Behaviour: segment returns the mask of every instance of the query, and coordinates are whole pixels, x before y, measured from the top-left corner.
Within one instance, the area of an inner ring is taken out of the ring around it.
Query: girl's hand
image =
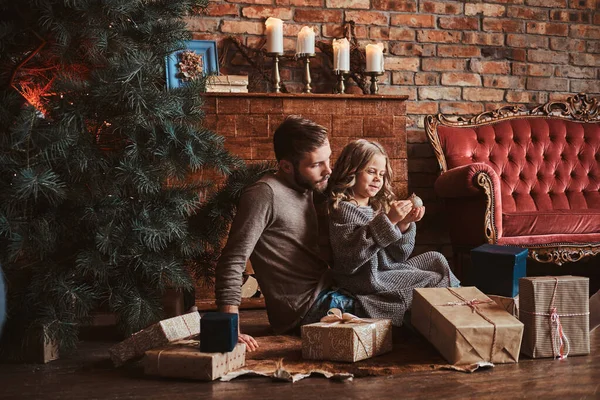
[[[407,231],[411,222],[416,222],[420,221],[423,217],[425,212],[425,206],[421,207],[415,207],[402,219],[398,225],[400,229],[403,233]]]
[[[392,224],[396,225],[401,221],[408,215],[411,210],[412,206],[412,202],[408,200],[403,200],[399,201],[392,201],[390,204],[390,209],[387,214],[388,218]]]

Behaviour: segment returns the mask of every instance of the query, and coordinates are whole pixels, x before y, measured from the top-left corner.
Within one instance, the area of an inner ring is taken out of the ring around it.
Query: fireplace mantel
[[[385,147],[390,157],[394,174],[394,186],[399,196],[407,196],[408,182],[407,169],[406,118],[406,104],[407,96],[311,94],[287,93],[206,93],[204,108],[206,115],[204,126],[225,137],[225,147],[230,151],[248,163],[275,160],[272,143],[273,132],[287,115],[296,114],[312,120],[328,128],[333,155],[332,162],[336,160],[341,150],[348,142],[360,138],[378,141]]]
[[[399,196],[406,197],[408,189],[407,164],[406,111],[407,96],[360,95],[239,93],[206,93],[204,108],[206,115],[204,126],[225,137],[225,147],[231,152],[249,163],[275,160],[272,141],[272,134],[287,115],[296,114],[312,120],[327,128],[332,149],[332,165],[343,148],[350,141],[360,138],[378,141],[385,147],[391,160],[394,177],[393,187]],[[200,310],[215,309],[214,289],[196,286],[196,304]],[[241,308],[252,308],[264,306],[264,298],[242,298]]]

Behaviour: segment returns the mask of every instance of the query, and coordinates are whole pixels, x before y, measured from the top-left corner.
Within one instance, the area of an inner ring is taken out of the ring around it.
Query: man
[[[228,240],[218,264],[216,272],[216,301],[221,312],[237,313],[241,298],[242,275],[249,257],[265,300],[269,322],[276,333],[288,332],[298,327],[320,293],[331,285],[327,263],[321,258],[319,249],[317,216],[313,202],[313,191],[321,192],[325,190],[331,171],[329,162],[331,151],[325,128],[313,122],[297,116],[289,116],[275,131],[273,139],[278,168],[277,173],[267,175],[244,190],[232,225]],[[239,341],[245,343],[250,351],[256,349],[257,343],[251,336],[240,333]]]

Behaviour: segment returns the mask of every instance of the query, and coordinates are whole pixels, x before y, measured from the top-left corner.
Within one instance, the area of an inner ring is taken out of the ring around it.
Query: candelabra
[[[336,85],[334,91],[335,94],[344,94],[345,92],[345,76],[348,75],[349,71],[345,70],[333,70],[334,74],[337,76],[337,80]]]
[[[314,53],[299,53],[295,56],[299,59],[302,59],[304,62],[304,67],[303,82],[304,84],[303,93],[311,93],[312,91],[311,83],[312,83],[310,72],[310,58],[314,58],[316,54]]]
[[[271,57],[273,57],[274,62],[272,74],[273,92],[277,93],[281,93],[281,80],[279,70],[279,57],[283,55],[283,53],[279,52],[268,52],[267,55]]]
[[[378,77],[383,75],[383,71],[369,71],[365,74],[371,77],[370,92],[370,94],[378,94],[379,90],[378,81]]]

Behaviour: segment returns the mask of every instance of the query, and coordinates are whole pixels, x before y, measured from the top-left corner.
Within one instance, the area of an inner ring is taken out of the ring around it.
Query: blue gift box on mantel
[[[220,352],[218,353],[230,352],[234,349],[238,341],[238,314],[234,313],[208,312],[203,315],[200,320],[200,351],[210,353]]]
[[[528,250],[520,247],[512,246],[505,246],[485,244],[471,250],[471,259],[472,263],[471,274],[472,284],[478,288],[484,293],[509,297],[516,297],[519,293],[519,279],[526,276],[526,261],[528,254]]]

